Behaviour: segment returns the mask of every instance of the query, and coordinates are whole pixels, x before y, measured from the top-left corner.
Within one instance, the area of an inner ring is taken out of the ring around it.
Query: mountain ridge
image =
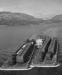
[[[6,12],[0,12],[0,25],[24,25],[33,24],[37,24],[41,22],[43,22],[43,20],[41,19],[36,18],[30,15],[29,15],[22,13],[18,13]]]
[[[50,19],[45,20],[41,18],[35,18],[34,16],[23,13],[19,13],[11,12],[0,12],[0,25],[6,25],[10,26],[21,25],[32,25],[30,24],[34,25],[38,25],[42,23],[47,23],[45,24],[54,23],[61,23],[62,21],[62,14],[58,15],[55,16]]]

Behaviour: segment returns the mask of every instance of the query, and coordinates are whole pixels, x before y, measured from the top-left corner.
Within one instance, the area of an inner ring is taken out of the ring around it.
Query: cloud
[[[4,11],[4,9],[2,8],[0,8],[0,11]]]
[[[26,13],[32,15],[36,17],[45,18],[49,17],[49,18],[57,14],[61,14],[62,12],[62,0],[0,0],[0,6],[1,10],[0,8],[1,11],[5,11],[6,10],[7,11],[20,12]]]

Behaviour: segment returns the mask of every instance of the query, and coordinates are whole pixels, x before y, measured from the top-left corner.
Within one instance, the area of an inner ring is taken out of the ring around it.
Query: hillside
[[[33,16],[22,13],[18,13],[6,12],[0,12],[0,25],[12,25],[10,26],[19,25],[24,25],[37,24],[44,22],[43,21],[42,19],[38,19],[33,17]]]
[[[45,24],[54,23],[62,23],[62,15],[57,15],[53,17],[50,19],[44,20],[41,18],[36,18],[30,15],[22,13],[18,13],[8,12],[0,12],[0,25],[4,25],[13,26],[17,25],[15,26],[20,25],[29,25],[33,24],[34,25],[38,25],[42,23],[47,23]]]
[[[54,16],[52,19],[48,20],[53,23],[62,23],[62,15],[58,15]]]

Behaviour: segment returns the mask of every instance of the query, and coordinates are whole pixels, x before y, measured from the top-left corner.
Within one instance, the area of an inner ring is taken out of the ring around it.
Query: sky
[[[50,18],[56,15],[61,14],[62,14],[62,0],[0,0],[0,11],[7,11],[16,12],[25,13],[33,16],[39,18],[44,18],[45,19]]]

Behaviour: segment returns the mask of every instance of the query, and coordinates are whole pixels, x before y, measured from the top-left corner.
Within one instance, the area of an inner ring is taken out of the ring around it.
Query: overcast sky
[[[0,11],[6,11],[19,12],[26,13],[32,15],[36,17],[43,18],[49,18],[53,16],[58,14],[62,14],[62,0],[0,0]]]

